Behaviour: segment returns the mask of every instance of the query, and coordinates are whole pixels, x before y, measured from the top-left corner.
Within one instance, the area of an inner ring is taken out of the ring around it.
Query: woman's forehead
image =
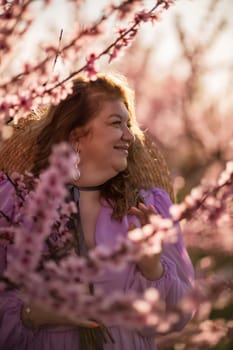
[[[119,99],[115,100],[109,100],[103,101],[102,105],[98,114],[96,115],[104,118],[104,117],[108,118],[110,116],[118,116],[122,118],[129,119],[130,117],[129,112],[123,100]]]

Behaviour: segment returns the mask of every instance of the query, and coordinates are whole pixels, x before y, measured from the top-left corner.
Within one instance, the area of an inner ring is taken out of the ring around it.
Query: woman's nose
[[[130,143],[134,142],[135,138],[135,137],[133,133],[128,126],[125,126],[123,132],[122,138],[126,141]]]

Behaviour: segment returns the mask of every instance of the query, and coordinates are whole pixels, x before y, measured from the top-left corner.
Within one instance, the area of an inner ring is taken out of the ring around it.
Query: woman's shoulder
[[[10,191],[12,194],[15,190],[15,189],[11,180],[10,181],[10,177],[6,174],[4,172],[0,171],[0,192],[1,190],[0,194],[1,193]]]
[[[0,191],[1,191],[0,193],[6,192],[11,191],[9,192],[14,192],[15,189],[14,188],[12,181],[10,181],[10,179],[8,175],[3,172],[0,171]]]
[[[5,173],[1,172],[0,173],[0,211],[5,214],[8,215],[11,213],[14,205],[14,199],[15,189],[12,183],[9,178]]]

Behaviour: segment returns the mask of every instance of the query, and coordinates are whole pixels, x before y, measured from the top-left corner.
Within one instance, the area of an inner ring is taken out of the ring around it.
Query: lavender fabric
[[[159,280],[153,281],[147,280],[141,273],[135,263],[129,263],[123,271],[111,273],[107,271],[93,282],[96,287],[101,287],[108,294],[118,290],[124,291],[126,293],[131,290],[141,292],[150,287],[157,288],[168,305],[175,305],[192,287],[194,273],[192,264],[183,243],[180,231],[178,234],[178,241],[174,244],[166,244],[164,248],[161,260],[164,268],[163,276]],[[79,334],[76,328],[57,326],[44,327],[34,330],[24,327],[21,321],[20,314],[23,303],[19,298],[16,291],[1,293],[0,302],[0,350],[79,350],[78,343]],[[109,324],[108,327],[115,340],[115,344],[108,344],[104,345],[104,350],[152,350],[156,349],[155,339],[156,337],[155,331],[149,327],[134,331],[126,329],[116,324]],[[112,209],[105,204],[101,209],[97,222],[95,235],[96,245],[104,244],[110,247],[114,245],[119,235],[125,236],[130,222],[134,222],[139,226],[138,218],[131,216],[125,216],[121,222],[111,219]],[[159,213],[164,217],[168,217],[169,213],[168,209],[171,204],[168,194],[163,190],[156,187],[149,191],[141,190],[141,193],[147,205],[153,204]],[[14,214],[13,196],[14,189],[7,179],[0,182],[0,209],[11,218]],[[6,268],[6,249],[0,245],[0,273]],[[186,322],[190,319],[191,315],[184,315],[174,329],[176,331],[182,329]],[[0,227],[7,226],[7,221],[0,217]]]

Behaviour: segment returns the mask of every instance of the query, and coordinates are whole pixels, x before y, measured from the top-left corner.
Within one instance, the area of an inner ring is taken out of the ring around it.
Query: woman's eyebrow
[[[128,122],[130,119],[130,118],[126,116],[125,116],[115,113],[111,114],[110,113],[109,117],[117,117],[121,119],[126,119]]]

